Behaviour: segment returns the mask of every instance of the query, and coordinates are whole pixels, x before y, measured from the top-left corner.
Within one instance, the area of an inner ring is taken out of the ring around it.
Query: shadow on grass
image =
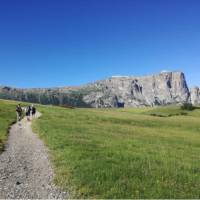
[[[188,114],[189,113],[182,112],[181,113],[173,114],[166,114],[168,115],[165,114],[161,115],[163,114],[151,113],[150,116],[159,117],[163,117],[163,118],[177,116],[187,116]]]
[[[194,110],[200,110],[200,107],[198,106],[194,106]]]

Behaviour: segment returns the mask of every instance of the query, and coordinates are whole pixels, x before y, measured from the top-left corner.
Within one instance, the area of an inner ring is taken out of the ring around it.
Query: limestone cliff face
[[[107,80],[100,81],[93,84],[86,86],[91,88],[91,92],[82,99],[86,102],[94,107],[133,107],[152,106],[159,105],[176,104],[181,103],[188,102],[190,98],[190,94],[187,85],[184,74],[181,72],[166,72],[155,75],[143,77],[113,77]]]
[[[200,91],[199,87],[196,87],[192,88],[190,92],[191,94],[191,101],[193,105],[199,105],[200,103]]]
[[[105,107],[139,107],[161,105],[174,104],[178,104],[186,102],[190,102],[190,93],[188,89],[184,74],[181,72],[166,72],[156,75],[140,77],[111,77],[111,78],[82,86],[74,88],[69,87],[61,88],[37,89],[18,89],[7,87],[0,87],[0,98],[12,99],[37,103],[48,104],[61,105],[65,104],[74,106],[85,107],[94,107],[98,108]],[[195,92],[192,91],[192,102],[200,101],[199,95],[199,91]]]

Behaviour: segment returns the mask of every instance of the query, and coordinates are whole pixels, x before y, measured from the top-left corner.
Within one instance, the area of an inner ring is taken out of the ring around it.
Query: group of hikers
[[[30,105],[26,107],[21,107],[21,106],[19,103],[16,108],[17,116],[17,121],[21,121],[21,120],[23,116],[23,112],[25,111],[25,114],[27,118],[27,121],[30,121],[31,120],[31,116],[34,117],[36,113],[36,109],[34,105],[32,103],[31,107]]]

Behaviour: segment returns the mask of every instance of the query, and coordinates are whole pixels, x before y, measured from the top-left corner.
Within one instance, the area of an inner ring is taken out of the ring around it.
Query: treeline
[[[52,90],[48,89],[44,91],[30,91],[17,89],[13,89],[6,87],[0,89],[0,97],[1,99],[5,99],[21,101],[27,102],[38,103],[48,105],[48,104],[55,105],[67,105],[75,107],[91,107],[83,101],[83,96],[80,92],[62,93],[58,92],[60,91]]]

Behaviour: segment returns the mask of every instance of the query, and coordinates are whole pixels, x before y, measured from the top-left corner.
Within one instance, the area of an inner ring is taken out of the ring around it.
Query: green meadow
[[[15,112],[16,102],[1,100],[0,101],[0,152],[2,151],[4,147],[7,140],[8,135],[8,131],[11,124],[13,124],[16,120],[16,114]]]
[[[194,111],[183,111],[177,106],[137,109],[69,109],[51,106],[37,106],[42,115],[39,119],[35,120],[32,126],[34,130],[40,137],[48,147],[55,170],[55,183],[70,193],[71,198],[132,198],[161,198],[196,199],[200,198],[200,111],[197,107]],[[13,110],[13,104],[8,103],[8,101],[0,101],[1,115],[1,119],[5,118],[2,109]],[[3,122],[5,135],[6,127],[12,120],[7,123]]]
[[[200,110],[188,111],[183,111],[178,107],[172,107],[137,109],[67,109],[56,107],[39,107],[42,113],[42,117],[34,123],[34,129],[46,143],[50,150],[55,168],[56,172],[55,182],[66,190],[69,191],[74,198],[200,198]]]

